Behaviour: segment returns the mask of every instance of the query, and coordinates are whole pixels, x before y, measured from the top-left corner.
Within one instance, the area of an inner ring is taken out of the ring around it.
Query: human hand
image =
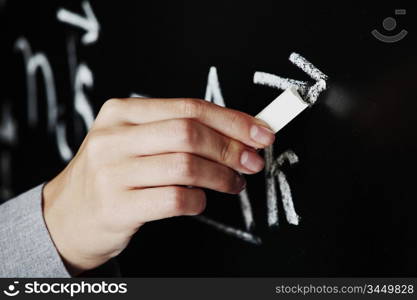
[[[221,107],[203,100],[191,99],[154,99],[130,98],[126,99],[111,99],[104,104],[75,157],[59,175],[45,185],[43,194],[45,220],[53,241],[71,273],[75,275],[98,266],[120,253],[128,244],[132,236],[144,223],[154,220],[183,215],[197,215],[205,209],[206,200],[202,187],[226,193],[238,194],[245,186],[245,178],[238,173],[252,174],[263,170],[264,162],[254,149],[263,148],[273,143],[275,136],[264,122],[242,112]]]

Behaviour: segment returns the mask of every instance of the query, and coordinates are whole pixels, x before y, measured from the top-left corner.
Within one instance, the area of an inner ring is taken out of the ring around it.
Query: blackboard
[[[282,92],[277,89],[254,83],[254,72],[263,72],[293,79],[311,82],[311,78],[287,59],[292,52],[299,53],[327,75],[327,90],[322,92],[317,101],[278,133],[274,147],[268,150],[274,160],[281,157],[278,173],[263,172],[247,177],[248,184],[244,198],[207,191],[209,204],[202,218],[180,217],[146,224],[133,239],[128,247],[118,258],[124,276],[415,276],[417,272],[417,192],[415,186],[417,163],[417,102],[415,97],[417,59],[416,24],[415,11],[405,3],[371,4],[264,1],[249,2],[215,1],[0,1],[1,42],[1,112],[0,133],[1,195],[4,200],[52,178],[63,168],[86,134],[86,128],[107,98],[136,96],[205,98],[210,69],[218,81],[225,106],[255,115]],[[39,69],[31,82],[38,88],[35,94],[28,94],[28,57],[38,55],[34,65],[41,64],[52,79],[54,89],[45,89],[45,79]],[[288,185],[294,209],[299,218],[298,225],[288,222],[283,205],[283,177]],[[268,200],[277,204],[278,219],[268,224]],[[229,234],[219,224],[248,233],[248,239]],[[252,224],[242,213],[242,200],[251,205]],[[266,194],[267,178],[271,178],[276,189],[272,199]],[[72,24],[67,15],[78,15],[84,21],[83,25]],[[58,147],[57,138],[64,138],[70,151]],[[80,111],[75,99],[90,106]]]

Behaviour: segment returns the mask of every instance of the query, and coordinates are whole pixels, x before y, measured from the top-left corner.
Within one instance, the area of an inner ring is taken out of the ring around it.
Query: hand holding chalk
[[[264,122],[242,112],[229,109],[201,100],[191,99],[111,99],[105,103],[76,156],[61,173],[44,187],[44,213],[49,232],[60,254],[73,274],[94,268],[120,253],[128,244],[132,236],[144,223],[154,220],[182,215],[195,215],[204,211],[206,200],[203,188],[234,194],[239,193],[245,186],[245,179],[240,173],[251,174],[261,171],[264,166],[264,159],[252,149],[267,147],[273,143],[275,136]]]

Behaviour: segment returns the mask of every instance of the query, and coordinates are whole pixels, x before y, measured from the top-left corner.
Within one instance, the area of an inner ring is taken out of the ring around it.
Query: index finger
[[[107,101],[102,108],[96,122],[98,126],[108,126],[117,125],[125,123],[141,125],[140,124],[164,120],[182,118],[187,118],[194,119],[204,124],[225,135],[240,141],[245,144],[255,148],[263,148],[273,143],[275,139],[275,135],[266,123],[243,112],[223,107],[207,101],[199,99],[186,99],[182,98],[164,99],[127,98],[123,99],[112,99]]]

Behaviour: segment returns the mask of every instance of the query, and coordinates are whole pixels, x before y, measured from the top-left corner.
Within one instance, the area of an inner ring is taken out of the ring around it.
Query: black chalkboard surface
[[[145,224],[119,258],[123,276],[417,276],[417,192],[416,188],[417,152],[417,104],[415,90],[417,83],[417,44],[415,11],[406,3],[366,4],[266,1],[247,2],[217,1],[4,1],[0,2],[1,16],[1,104],[0,135],[1,193],[3,200],[55,176],[78,148],[89,125],[104,101],[112,97],[185,97],[204,98],[209,85],[208,100],[223,99],[226,106],[255,115],[280,94],[280,90],[253,82],[256,71],[313,83],[312,79],[288,60],[292,52],[299,53],[327,75],[327,90],[322,92],[315,104],[303,112],[277,134],[275,145],[264,153],[272,161],[278,160],[277,168],[247,177],[248,185],[244,194],[233,196],[207,191],[209,205],[201,218],[181,217]],[[209,70],[214,81],[218,80],[220,90],[209,84]],[[286,216],[293,213],[299,216],[298,226],[293,218]],[[276,206],[278,213],[271,217],[271,210]],[[64,149],[59,139],[66,140]]]

